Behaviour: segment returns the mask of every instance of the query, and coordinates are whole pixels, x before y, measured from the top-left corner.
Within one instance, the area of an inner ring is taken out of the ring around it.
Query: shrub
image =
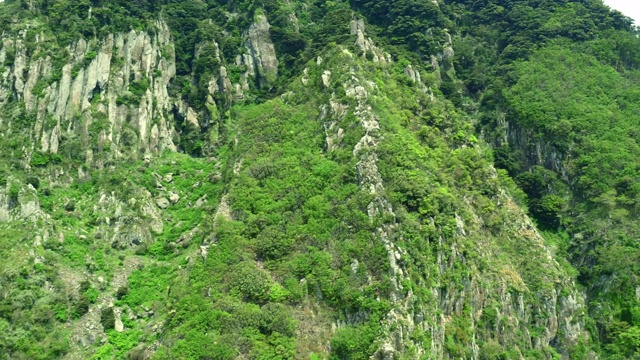
[[[86,296],[82,295],[81,295],[78,300],[74,303],[73,303],[71,311],[71,315],[73,319],[77,319],[83,316],[89,311],[90,301]]]
[[[512,176],[518,173],[520,169],[520,165],[519,165],[514,157],[512,150],[507,146],[500,146],[502,147],[495,148],[493,152],[494,158],[495,167],[506,170]]]
[[[531,210],[538,220],[541,227],[549,229],[557,229],[561,221],[561,213],[566,204],[564,199],[555,195],[546,195],[539,199],[535,199],[531,201]]]
[[[36,167],[44,167],[51,163],[58,164],[62,161],[62,156],[55,154],[44,153],[39,151],[37,151],[32,154],[31,158],[30,165]]]
[[[49,155],[41,152],[34,152],[32,155],[30,163],[32,166],[39,167],[44,167],[49,164],[50,160],[50,159]]]
[[[101,323],[105,331],[116,328],[115,327],[115,315],[114,310],[112,307],[108,307],[101,310]]]
[[[241,295],[245,300],[257,303],[265,303],[269,298],[269,293],[272,281],[265,272],[255,267],[253,263],[247,261],[238,264],[233,267],[230,272],[231,274],[229,280],[232,291],[233,291]]]
[[[277,231],[269,227],[260,233],[257,238],[257,255],[261,258],[268,260],[273,260],[281,258],[287,255],[291,252],[293,245],[292,239]]]
[[[83,294],[84,297],[89,300],[90,303],[95,303],[97,300],[100,294],[100,292],[96,289],[93,287],[88,288]]]
[[[277,303],[268,303],[262,307],[262,315],[260,327],[260,331],[268,335],[274,332],[290,337],[294,335],[296,324],[292,318],[289,310],[285,305]]]
[[[85,60],[88,64],[90,62],[97,57],[97,53],[94,51],[90,51],[85,54]]]
[[[117,289],[116,296],[117,299],[120,300],[129,293],[129,290],[128,286],[122,286]]]
[[[480,354],[480,360],[495,360],[506,359],[506,355],[502,346],[493,340],[486,341],[481,347]]]
[[[9,207],[12,208],[18,205],[19,201],[20,186],[14,183],[10,185],[9,192]]]
[[[139,99],[143,97],[150,86],[150,83],[148,78],[144,77],[138,81],[133,82],[129,84],[129,89],[137,99]]]
[[[364,326],[360,326],[356,327],[344,327],[337,330],[331,341],[331,347],[332,353],[330,358],[331,360],[344,359],[356,359],[363,360],[368,359],[372,352],[370,348],[373,339],[364,330],[367,328]]]

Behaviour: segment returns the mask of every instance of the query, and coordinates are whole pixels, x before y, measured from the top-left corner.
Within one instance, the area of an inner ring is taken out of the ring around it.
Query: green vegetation
[[[52,164],[61,163],[62,159],[59,155],[55,154],[48,154],[40,152],[34,152],[32,155],[30,165],[37,167],[42,167],[46,166],[51,163]]]
[[[598,1],[572,3],[545,2],[536,9],[523,0],[504,3],[464,5],[470,10],[462,28],[465,36],[460,39],[456,51],[456,70],[472,96],[477,96],[481,103],[481,128],[500,145],[494,152],[496,166],[507,170],[527,196],[528,207],[540,227],[551,230],[549,237],[563,237],[562,251],[579,272],[578,281],[587,288],[590,315],[594,321],[592,335],[601,342],[605,357],[628,358],[638,350],[629,340],[637,324],[632,318],[622,316],[636,306],[635,285],[629,281],[638,273],[634,266],[622,264],[637,257],[638,249],[633,240],[638,232],[635,219],[638,212],[636,187],[638,150],[635,133],[640,120],[637,84],[640,61],[637,50],[640,43],[629,19],[616,12],[611,12]],[[499,123],[501,116],[508,121],[507,127]],[[622,330],[611,323],[623,324]],[[615,265],[610,261],[614,258],[619,260]],[[495,22],[497,15],[504,20]],[[486,47],[493,43],[499,47]]]
[[[537,51],[529,60],[515,65],[519,80],[505,95],[517,125],[533,130],[531,141],[535,145],[534,139],[542,139],[564,159],[562,164],[563,180],[571,190],[569,194],[553,194],[560,181],[552,171],[547,179],[538,172],[524,173],[515,177],[530,197],[530,208],[541,224],[550,228],[556,228],[560,225],[574,236],[570,256],[577,262],[580,278],[591,290],[595,300],[604,301],[604,310],[594,308],[593,317],[604,332],[602,339],[609,349],[626,357],[635,350],[635,345],[622,339],[633,334],[609,328],[611,314],[621,320],[622,314],[635,304],[635,287],[627,281],[636,270],[633,266],[602,267],[614,256],[620,256],[620,246],[624,247],[624,259],[636,258],[640,250],[630,241],[638,231],[635,219],[638,213],[638,187],[635,180],[638,176],[640,150],[633,135],[640,121],[639,92],[633,84],[634,73],[620,74],[610,66],[602,65],[594,56],[572,52],[559,44]],[[597,284],[605,274],[615,274],[606,291]],[[585,246],[595,250],[588,263],[583,261]],[[575,218],[568,215],[576,210],[583,215]],[[632,327],[634,321],[626,323]]]
[[[640,354],[639,247],[640,183],[640,39],[630,20],[596,0],[574,1],[490,0],[414,1],[138,0],[7,0],[0,5],[0,73],[9,74],[0,83],[0,265],[0,359],[57,359],[71,354],[90,359],[370,359],[391,346],[397,359],[435,358],[528,359],[577,358],[629,359]],[[147,72],[121,79],[122,58],[113,57],[110,76],[123,81],[120,91],[98,83],[86,102],[56,109],[57,100],[47,99],[68,70],[73,80],[99,58],[103,39],[121,41],[130,30],[147,32],[155,45],[162,27],[168,25],[172,43],[154,53]],[[247,52],[248,30],[260,15],[266,15],[279,66],[277,79],[272,72],[251,77]],[[366,43],[391,54],[392,62],[374,62],[374,52],[355,46],[354,18],[366,21]],[[166,75],[169,83],[166,101],[158,100],[156,82]],[[168,73],[157,68],[160,61],[175,65],[176,77]],[[29,75],[39,58],[42,74],[35,82]],[[138,109],[150,93],[151,101],[144,114]],[[80,37],[88,41],[87,50],[77,50]],[[29,85],[32,98],[15,87]]]

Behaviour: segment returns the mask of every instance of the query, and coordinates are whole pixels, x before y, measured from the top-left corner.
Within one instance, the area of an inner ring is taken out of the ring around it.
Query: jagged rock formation
[[[275,51],[274,45],[271,39],[269,30],[270,26],[269,22],[264,14],[256,14],[254,23],[250,27],[247,32],[246,39],[246,45],[248,53],[242,57],[243,64],[247,67],[247,75],[253,78],[257,77],[260,85],[265,86],[274,82],[277,77],[278,71],[278,62]]]
[[[12,94],[18,101],[23,100],[26,114],[35,116],[36,122],[33,131],[35,148],[26,150],[58,153],[63,137],[84,144],[91,142],[101,152],[106,146],[112,153],[114,158],[128,156],[126,149],[154,153],[166,150],[175,151],[173,122],[166,116],[172,107],[167,87],[176,74],[168,27],[159,21],[156,25],[158,31],[153,38],[145,32],[133,31],[127,34],[110,35],[103,39],[90,41],[80,40],[66,49],[69,60],[59,69],[53,69],[53,60],[36,41],[35,57],[27,57],[24,42],[25,31],[22,39],[3,39],[2,53],[15,50],[15,62],[11,72],[4,73],[3,90],[5,94]],[[95,156],[93,149],[87,149],[87,163],[92,165]],[[96,159],[99,167],[105,159]],[[132,93],[132,87],[137,94]]]
[[[246,39],[246,54],[238,55],[238,66],[245,66],[246,70],[239,83],[232,84],[224,67],[218,43],[212,42],[199,44],[195,52],[196,60],[207,46],[213,47],[213,56],[219,64],[217,74],[210,78],[204,111],[195,109],[169,92],[176,75],[175,48],[167,23],[156,20],[154,34],[141,31],[108,35],[103,39],[79,40],[62,51],[62,58],[55,58],[46,47],[51,40],[36,34],[35,49],[27,54],[26,39],[31,30],[24,30],[16,37],[4,35],[0,51],[0,62],[4,63],[9,53],[14,59],[12,66],[5,68],[0,85],[0,107],[11,107],[35,118],[35,123],[29,130],[34,147],[23,149],[27,163],[33,151],[58,154],[61,147],[86,148],[80,156],[85,157],[87,166],[102,168],[106,162],[114,159],[136,157],[139,152],[146,158],[164,151],[176,151],[181,133],[176,127],[182,119],[195,130],[219,120],[220,112],[244,97],[243,92],[251,90],[250,81],[264,87],[277,79],[278,63],[269,33],[269,23],[264,15],[256,15],[255,23],[248,29]],[[11,118],[4,117],[0,125],[4,125],[6,136],[17,129]],[[24,102],[23,108],[15,108],[16,102]]]
[[[355,20],[355,19],[350,22],[350,28],[351,34],[356,36],[356,40],[355,45],[364,58],[370,57],[375,63],[391,63],[391,55],[380,50],[375,44],[371,38],[366,36],[364,19]]]
[[[198,358],[245,359],[540,359],[599,358],[587,297],[565,255],[569,234],[540,231],[527,210],[526,197],[506,171],[497,168],[492,146],[518,149],[527,167],[538,166],[557,173],[570,184],[569,156],[533,130],[508,118],[512,114],[500,104],[489,114],[480,111],[500,89],[483,89],[485,73],[469,71],[476,51],[491,60],[495,49],[473,44],[456,27],[472,6],[463,1],[402,4],[356,0],[351,2],[265,1],[262,8],[251,2],[132,2],[123,13],[144,13],[123,27],[94,25],[113,4],[77,5],[86,31],[66,42],[53,35],[58,8],[45,4],[10,2],[2,4],[29,21],[0,25],[0,147],[7,160],[0,159],[0,235],[0,253],[9,265],[0,264],[0,333],[0,358],[99,358],[163,359]],[[630,306],[621,316],[608,314],[613,325],[608,334],[635,329],[617,323],[616,316],[632,321],[637,308]],[[629,199],[611,196],[597,200],[608,204]],[[471,94],[464,86],[481,88],[489,94]],[[495,129],[478,128],[482,121],[498,124]],[[618,187],[631,191],[632,177]],[[606,287],[607,277],[601,277],[597,286]]]
[[[347,97],[355,99],[355,105],[350,105],[337,101],[334,93],[329,104],[321,106],[320,117],[324,124],[328,152],[340,145],[340,138],[350,135],[344,131],[344,119],[351,113],[359,122],[365,133],[352,151],[359,160],[356,166],[361,187],[372,194],[373,199],[367,208],[370,219],[382,218],[387,220],[375,230],[375,238],[383,243],[388,253],[391,309],[384,321],[385,334],[373,359],[393,359],[408,353],[418,357],[427,355],[431,358],[447,358],[446,335],[453,317],[466,317],[469,325],[471,358],[479,358],[481,351],[478,341],[486,344],[488,338],[503,346],[518,343],[526,346],[517,350],[522,357],[528,349],[544,350],[552,346],[560,346],[565,356],[570,356],[567,350],[588,338],[584,321],[584,296],[572,281],[564,278],[563,271],[533,224],[501,188],[493,199],[498,205],[509,209],[510,213],[498,236],[517,242],[529,250],[529,255],[546,273],[543,283],[554,284],[543,290],[531,290],[540,279],[525,278],[514,263],[501,263],[499,253],[509,253],[509,246],[503,243],[500,247],[489,239],[495,236],[482,229],[486,226],[471,202],[457,211],[468,213],[472,221],[465,221],[456,214],[456,231],[452,239],[446,240],[440,235],[433,259],[437,261],[431,274],[418,275],[404,257],[410,256],[400,244],[404,243],[394,208],[386,196],[385,186],[377,165],[380,160],[375,150],[384,136],[375,107],[369,103],[371,97],[384,96],[373,82],[367,81],[367,75],[353,70],[352,55],[339,51],[331,55],[338,58],[328,64],[320,62],[319,69],[329,66],[331,70],[313,70],[322,77],[317,81],[326,86],[332,73],[346,74],[341,78]],[[428,290],[429,297],[416,296],[411,288],[406,288],[407,283],[427,284],[429,279],[436,284]],[[450,277],[460,265],[469,269],[459,286]],[[418,332],[430,335],[430,346],[414,342],[410,336]],[[492,314],[491,335],[487,334],[485,329],[477,328],[477,323],[486,321],[487,312]],[[482,239],[474,251],[464,239],[468,237]],[[414,82],[420,79],[409,65],[405,72]],[[493,264],[490,271],[479,271],[482,262]],[[466,258],[469,251],[478,253],[479,258],[473,260]],[[542,333],[533,336],[530,329],[544,329]],[[491,169],[490,178],[496,179],[495,170]],[[348,64],[341,68],[334,67],[336,63]]]

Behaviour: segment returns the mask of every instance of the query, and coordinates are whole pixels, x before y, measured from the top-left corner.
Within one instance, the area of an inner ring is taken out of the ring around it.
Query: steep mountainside
[[[233,1],[213,0],[5,0],[0,8],[0,205],[0,359],[622,359],[640,356],[640,304],[638,224],[640,209],[640,148],[636,142],[640,119],[640,41],[631,21],[599,1],[463,0],[330,1],[292,0]]]

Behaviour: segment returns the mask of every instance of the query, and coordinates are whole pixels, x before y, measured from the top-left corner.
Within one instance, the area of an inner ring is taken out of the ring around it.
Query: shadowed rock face
[[[265,15],[260,14],[255,16],[255,21],[250,27],[246,35],[247,49],[251,59],[247,66],[259,76],[259,82],[263,87],[274,82],[278,74],[278,60],[276,56],[275,48],[270,35],[270,25]]]

